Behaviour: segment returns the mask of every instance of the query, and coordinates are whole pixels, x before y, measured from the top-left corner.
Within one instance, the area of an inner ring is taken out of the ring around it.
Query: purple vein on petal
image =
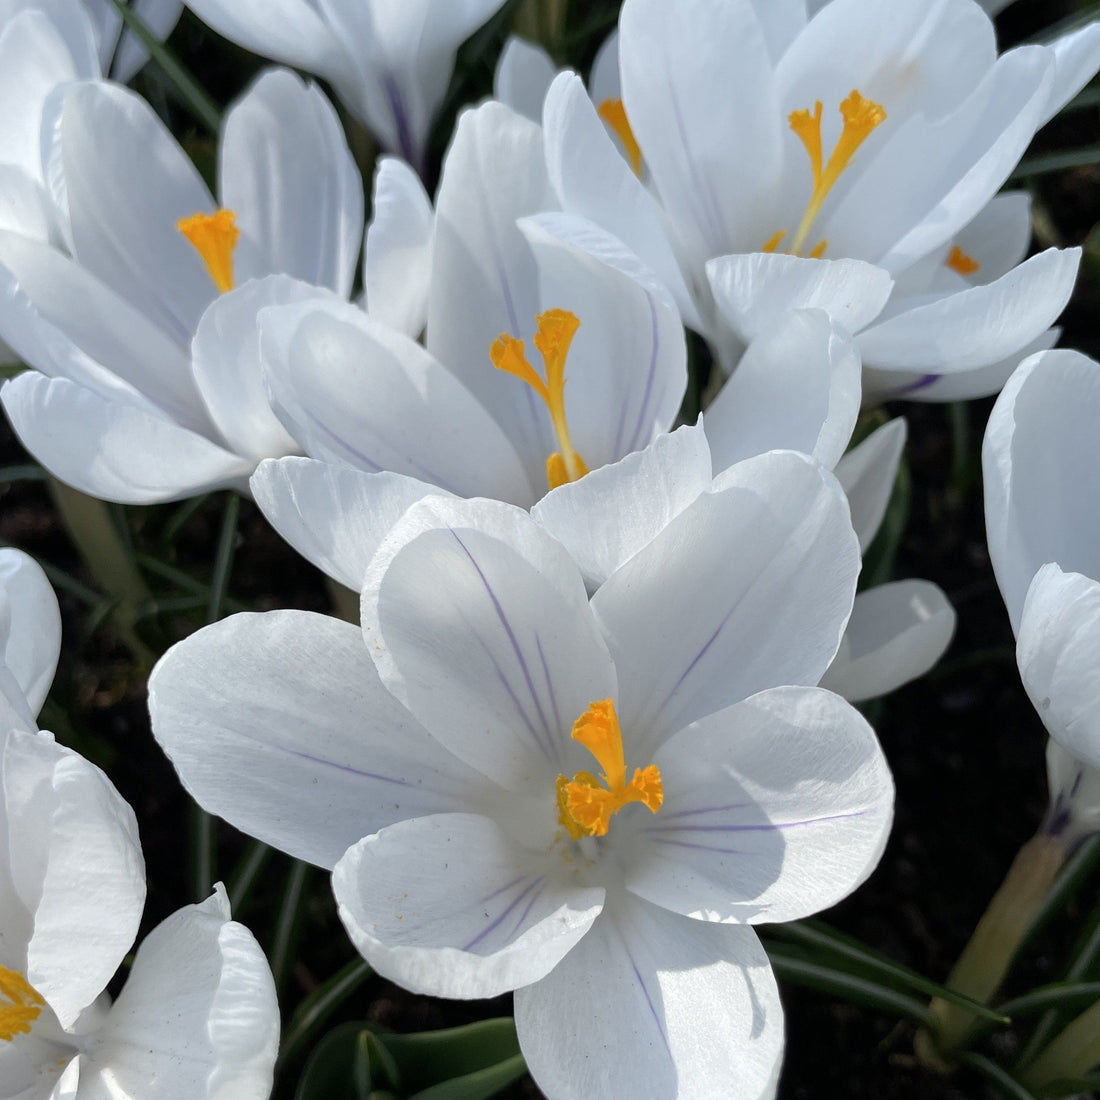
[[[461,949],[465,951],[470,951],[499,927],[502,923],[539,884],[541,880],[536,879],[532,882],[512,900],[510,904],[487,925],[479,934]]]

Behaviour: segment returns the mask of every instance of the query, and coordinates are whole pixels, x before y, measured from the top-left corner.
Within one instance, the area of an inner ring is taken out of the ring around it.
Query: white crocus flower
[[[270,1093],[278,1036],[278,1011],[270,972],[259,946],[246,928],[231,921],[225,891],[219,886],[207,903],[184,907],[152,930],[139,948],[122,991],[114,1003],[104,991],[133,945],[145,900],[144,865],[133,812],[100,770],[38,729],[33,719],[56,666],[60,636],[57,603],[38,565],[16,550],[0,550],[0,835],[0,1049],[0,1097],[27,1100],[102,1100],[105,1096],[149,1100],[210,1100],[229,1095],[246,1100],[265,1100]]]
[[[1060,828],[1094,832],[1097,820],[1100,749],[1096,670],[1100,644],[1100,533],[1095,497],[1097,449],[1094,428],[1100,413],[1100,364],[1075,351],[1049,351],[1028,359],[1012,376],[991,413],[983,449],[987,532],[991,558],[1017,639],[1017,657],[1023,684],[1056,747],[1050,751],[1052,807]]]
[[[215,201],[191,162],[144,100],[120,86],[95,81],[61,88],[54,97],[44,164],[63,237],[55,245],[14,233],[0,233],[0,334],[33,370],[4,385],[3,407],[26,448],[58,478],[92,495],[129,504],[178,499],[209,488],[244,483],[260,458],[298,450],[268,407],[255,347],[255,315],[265,304],[349,295],[362,239],[362,185],[334,110],[319,89],[284,69],[263,73],[226,117],[219,149],[219,203]]]
[[[430,128],[450,81],[458,47],[502,5],[503,0],[279,0],[273,5],[267,0],[188,0],[188,6],[219,33],[256,53],[322,76],[331,84],[350,112],[367,125],[386,149],[399,154],[421,172],[424,167]]]
[[[514,989],[521,1047],[536,1081],[548,1096],[757,1097],[772,1094],[782,1043],[781,1011],[773,977],[750,924],[797,918],[832,904],[865,879],[882,851],[891,816],[892,780],[871,729],[840,697],[813,687],[834,654],[852,603],[859,558],[844,496],[834,478],[807,457],[780,451],[736,465],[588,597],[582,573],[567,551],[523,511],[498,502],[431,498],[410,508],[373,557],[363,591],[363,628],[298,611],[232,617],[174,646],[154,670],[149,689],[154,730],[189,788],[208,809],[296,855],[330,867],[343,921],[356,945],[381,973],[418,992],[478,999]]]
[[[1100,63],[1100,24],[1093,24],[1047,47],[1027,46],[997,57],[992,23],[974,0],[904,0],[886,6],[869,0],[833,0],[808,21],[800,5],[731,0],[695,0],[671,6],[661,0],[625,0],[619,27],[624,111],[644,159],[647,185],[637,178],[608,137],[577,77],[559,76],[544,104],[548,159],[556,194],[565,209],[592,219],[620,237],[660,274],[681,303],[684,319],[707,335],[727,368],[765,317],[791,307],[836,302],[835,316],[858,335],[870,394],[941,400],[996,390],[1020,357],[1054,337],[1047,332],[1071,293],[1080,250],[1049,250],[1016,267],[1018,246],[1002,243],[1000,227],[1007,221],[1015,243],[1026,211],[1018,201],[989,205],[1037,130],[1089,79]],[[854,289],[873,282],[880,290],[856,312],[845,307]]]

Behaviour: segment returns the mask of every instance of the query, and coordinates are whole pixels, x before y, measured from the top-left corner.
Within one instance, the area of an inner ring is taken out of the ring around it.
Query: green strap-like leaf
[[[295,1057],[303,1048],[313,1034],[337,1008],[371,976],[372,971],[369,965],[361,959],[355,959],[311,992],[299,1005],[284,1032],[278,1062],[284,1064]]]
[[[959,1064],[967,1067],[982,1077],[1002,1095],[1010,1100],[1036,1100],[1035,1095],[1012,1077],[1007,1071],[985,1056],[974,1052],[964,1052],[955,1058]]]
[[[470,1074],[443,1082],[410,1096],[408,1100],[487,1100],[526,1074],[526,1064],[521,1054],[516,1054],[505,1061]]]

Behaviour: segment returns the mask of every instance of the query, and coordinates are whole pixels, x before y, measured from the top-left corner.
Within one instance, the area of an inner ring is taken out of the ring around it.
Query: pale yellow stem
[[[1055,1081],[1082,1078],[1100,1063],[1100,1002],[1097,1002],[1071,1022],[1045,1049],[1024,1073],[1024,1083],[1036,1090]]]

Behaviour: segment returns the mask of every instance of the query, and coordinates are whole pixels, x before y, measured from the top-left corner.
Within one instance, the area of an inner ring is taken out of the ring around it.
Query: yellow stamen
[[[640,177],[642,175],[643,163],[642,152],[634,134],[621,99],[607,99],[598,106],[598,115],[614,132],[623,146],[635,174]]]
[[[770,238],[762,247],[761,251],[765,253],[772,253],[776,251],[783,238],[786,234],[784,230],[780,230]]]
[[[29,1033],[32,1025],[47,1003],[20,973],[0,967],[0,1040],[11,1041],[19,1034]]]
[[[575,840],[585,836],[604,836],[609,832],[611,818],[628,804],[638,802],[656,814],[663,804],[663,786],[659,768],[655,765],[636,769],[628,783],[620,725],[613,700],[608,699],[592,703],[583,715],[573,724],[572,737],[590,751],[603,770],[599,778],[588,772],[577,772],[571,781],[563,775],[558,776],[556,787],[560,822]]]
[[[826,163],[824,162],[821,138],[822,102],[817,100],[813,110],[796,110],[789,115],[789,126],[801,141],[809,157],[813,180],[813,191],[789,251],[799,256],[828,195],[855,154],[871,132],[887,118],[886,112],[881,105],[863,97],[856,89],[839,105],[844,127]],[[824,242],[818,244],[811,254],[820,257],[825,247]]]
[[[240,233],[236,225],[234,211],[226,209],[220,209],[213,214],[197,213],[190,217],[181,219],[177,224],[177,228],[195,249],[203,261],[212,280],[219,291],[225,293],[233,289],[235,285],[233,260]]]
[[[571,444],[564,403],[565,366],[572,340],[580,324],[579,318],[569,311],[554,309],[538,315],[534,343],[541,355],[545,366],[545,380],[537,373],[526,358],[523,341],[505,333],[500,335],[490,348],[490,357],[494,367],[518,378],[530,386],[547,406],[560,450],[547,458],[547,481],[551,489],[568,482],[576,481],[588,473],[588,467]]]
[[[946,264],[950,269],[963,276],[968,276],[978,271],[981,267],[980,263],[957,246],[953,246]]]

